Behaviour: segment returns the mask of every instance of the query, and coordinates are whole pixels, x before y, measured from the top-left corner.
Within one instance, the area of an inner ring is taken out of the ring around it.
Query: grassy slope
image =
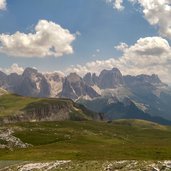
[[[23,109],[30,103],[36,102],[41,100],[38,98],[24,97],[11,94],[6,94],[8,95],[4,95],[0,96],[0,116],[5,116],[14,114],[19,111]]]
[[[35,145],[27,149],[20,149],[12,151],[4,150],[0,150],[0,160],[53,160],[60,159],[93,160],[111,160],[130,159],[145,160],[149,159],[156,160],[171,159],[171,128],[144,121],[125,120],[123,121],[122,120],[115,122],[111,123],[99,122],[88,121],[76,122],[71,121],[59,122],[28,123],[21,123],[9,125],[7,126],[15,129],[15,136],[20,138],[22,141]]]
[[[8,116],[12,115],[21,114],[23,110],[26,111],[28,111],[33,108],[41,108],[49,105],[50,104],[59,105],[64,107],[69,106],[71,106],[71,109],[70,116],[72,120],[78,119],[79,121],[79,118],[82,119],[84,118],[89,120],[90,119],[97,114],[91,112],[86,109],[86,110],[81,106],[78,105],[72,102],[71,100],[67,99],[63,99],[45,98],[36,98],[19,96],[14,94],[5,94],[0,96],[0,117]]]

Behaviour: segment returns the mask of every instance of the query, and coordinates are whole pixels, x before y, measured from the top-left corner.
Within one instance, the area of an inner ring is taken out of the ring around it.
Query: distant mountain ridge
[[[128,76],[123,76],[119,69],[115,68],[108,70],[103,70],[98,76],[94,73],[87,73],[84,77],[80,77],[77,73],[70,73],[67,77],[59,73],[48,73],[44,74],[39,72],[35,69],[31,68],[26,68],[21,76],[15,73],[8,75],[0,71],[0,87],[10,92],[25,96],[38,97],[68,98],[78,102],[84,105],[88,101],[93,104],[93,101],[100,99],[108,99],[115,98],[124,105],[124,100],[129,99],[137,108],[143,112],[155,117],[160,117],[171,120],[171,113],[170,115],[171,107],[171,92],[169,88],[166,84],[162,82],[156,74],[150,75],[146,75],[144,74],[136,76],[126,75]],[[112,101],[110,107],[107,105],[102,107],[107,109],[105,110],[99,111],[98,108],[94,111],[102,112],[107,114],[105,115],[109,117],[108,112],[111,107],[115,110],[117,101]],[[124,111],[129,115],[133,117],[132,113]],[[113,118],[115,118],[117,114],[113,113]],[[120,118],[124,118],[127,116],[119,116]],[[91,105],[87,108],[91,109]],[[117,113],[120,111],[115,111]]]
[[[86,100],[82,99],[81,101],[78,101],[86,106],[84,107],[91,109],[89,110],[95,111],[99,113],[103,113],[104,115],[104,119],[107,120],[111,120],[126,119],[137,119],[149,121],[165,125],[171,125],[171,121],[163,118],[159,116],[152,116],[148,113],[144,111],[137,107],[135,103],[128,98],[123,99],[123,101],[119,101],[118,99],[113,97],[109,98],[104,98],[104,97],[102,98],[97,98],[93,100]]]

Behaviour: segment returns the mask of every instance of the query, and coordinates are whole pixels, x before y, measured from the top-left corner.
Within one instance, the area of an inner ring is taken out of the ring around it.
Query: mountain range
[[[52,73],[42,73],[37,70],[33,68],[26,68],[21,76],[15,73],[8,75],[0,71],[0,87],[10,92],[18,94],[18,95],[34,97],[68,98],[71,99],[78,103],[82,104],[91,110],[95,112],[104,113],[105,118],[110,120],[115,119],[124,119],[128,118],[133,119],[143,119],[157,122],[166,124],[171,121],[171,113],[170,115],[171,107],[171,90],[169,86],[161,81],[158,76],[154,74],[152,75],[141,75],[133,76],[129,75],[123,76],[119,69],[115,68],[109,70],[105,70],[101,71],[99,75],[92,73],[88,73],[82,77],[75,73],[70,73],[69,75],[65,76],[60,73],[56,72]]]

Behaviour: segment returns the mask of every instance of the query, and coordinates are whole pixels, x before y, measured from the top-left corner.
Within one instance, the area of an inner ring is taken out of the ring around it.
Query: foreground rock
[[[13,135],[14,131],[11,129],[0,129],[0,149],[9,148],[7,149],[13,150],[13,148],[27,148],[31,146],[30,144],[24,143],[18,138],[14,136]]]
[[[51,171],[57,171],[61,170],[76,171],[76,170],[83,171],[170,171],[171,169],[171,161],[155,161],[157,162],[151,161],[127,161],[129,160],[121,161],[105,161],[107,162],[99,161],[74,161],[67,160],[63,161],[59,161],[43,162],[36,162],[38,163],[32,162],[23,162],[20,164],[14,164],[10,166],[7,166],[3,168],[0,165],[0,171],[11,171],[15,170],[20,171],[44,171],[42,170]],[[1,161],[0,164],[2,163]]]

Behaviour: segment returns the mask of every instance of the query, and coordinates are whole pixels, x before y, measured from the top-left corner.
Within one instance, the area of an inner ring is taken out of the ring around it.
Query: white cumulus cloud
[[[131,3],[134,4],[138,4],[141,6],[144,17],[149,23],[150,25],[157,26],[159,30],[160,35],[167,38],[171,39],[171,0],[127,0]],[[123,4],[123,0],[106,0],[107,3],[112,3],[114,8],[118,10],[123,10],[124,8]]]
[[[123,4],[123,0],[106,0],[107,3],[112,3],[113,4],[113,8],[119,10],[120,11],[124,9],[124,6],[121,4]]]
[[[159,27],[159,31],[161,35],[170,39],[171,39],[171,4],[171,0],[128,0],[134,3],[139,3],[143,9],[143,13],[145,18],[150,24],[155,26],[155,25]]]
[[[99,60],[87,63],[83,66],[81,65],[73,66],[67,69],[66,73],[72,72],[76,72],[81,75],[83,75],[88,72],[92,72],[98,73],[103,69],[110,69],[114,67],[116,67],[121,70],[121,72],[125,75],[129,74],[133,75],[144,74],[154,74],[152,73],[158,74],[163,81],[167,83],[171,84],[171,79],[170,75],[171,71],[171,48],[167,40],[164,39],[160,37],[147,37],[145,38],[140,38],[134,45],[130,46],[126,45],[128,44],[122,43],[116,47],[118,48],[116,49],[122,50],[123,54],[120,58],[111,58],[107,60]]]
[[[6,0],[0,0],[0,10],[5,10],[6,8]]]
[[[116,49],[120,51],[125,51],[128,47],[128,45],[126,43],[122,42],[120,44],[114,47]]]
[[[8,68],[1,68],[0,70],[7,74],[15,73],[20,74],[22,74],[24,70],[24,68],[15,63],[13,64]]]
[[[0,35],[0,52],[11,56],[22,57],[44,57],[53,56],[58,57],[62,56],[66,54],[72,54],[73,52],[73,48],[71,44],[75,39],[75,35],[70,33],[70,31],[61,27],[61,26],[53,22],[45,20],[40,20],[35,27],[34,33],[30,33],[26,34],[25,33],[17,32],[13,35],[3,34]]]

